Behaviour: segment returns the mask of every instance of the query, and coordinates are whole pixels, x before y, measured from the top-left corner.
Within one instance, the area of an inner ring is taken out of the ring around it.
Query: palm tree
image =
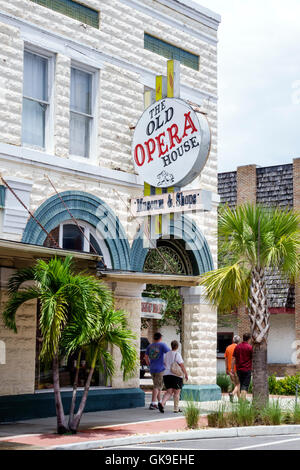
[[[114,373],[114,361],[107,349],[109,345],[113,344],[120,348],[122,359],[121,367],[124,373],[124,377],[134,373],[137,360],[137,353],[132,343],[134,336],[127,327],[125,312],[114,310],[112,296],[110,290],[95,277],[82,274],[74,274],[72,267],[72,257],[67,257],[63,260],[56,258],[51,259],[48,263],[42,260],[38,260],[35,266],[20,270],[9,279],[9,298],[3,313],[5,325],[17,332],[15,316],[18,309],[23,303],[31,299],[39,299],[41,310],[39,322],[43,339],[40,359],[53,364],[53,381],[57,420],[57,430],[60,435],[69,431],[76,432],[85,406],[91,381],[96,365],[105,363],[108,376]],[[69,423],[67,423],[61,399],[59,376],[59,358],[79,350],[77,368],[73,389],[73,394],[70,411]],[[91,366],[79,407],[78,412],[74,414],[75,408],[81,351],[85,349],[91,358]],[[34,281],[34,285],[27,287],[22,287],[25,281]]]
[[[219,232],[219,250],[223,263],[222,267],[204,275],[201,284],[205,286],[207,299],[217,307],[220,313],[234,312],[239,306],[246,305],[250,321],[253,349],[253,400],[259,405],[265,404],[268,399],[267,343],[270,326],[270,315],[267,304],[266,275],[271,271],[277,271],[280,275],[293,281],[299,273],[300,263],[299,251],[300,245],[300,216],[291,210],[284,210],[276,208],[265,208],[255,205],[247,204],[232,210],[228,207],[221,209],[218,228]]]

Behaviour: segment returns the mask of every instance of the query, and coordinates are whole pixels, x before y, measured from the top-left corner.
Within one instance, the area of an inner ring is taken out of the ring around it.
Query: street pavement
[[[246,437],[228,438],[199,439],[180,441],[174,441],[163,443],[145,444],[117,447],[110,448],[109,451],[132,451],[134,456],[134,451],[166,451],[174,452],[177,451],[183,452],[182,451],[227,450],[231,451],[236,450],[300,450],[300,434],[288,436],[287,435]],[[96,449],[100,451],[104,449]]]
[[[0,424],[0,449],[32,449],[41,448],[48,449],[63,446],[83,446],[88,442],[90,446],[99,447],[102,441],[102,447],[121,445],[119,439],[125,438],[127,442],[122,442],[126,445],[142,442],[135,437],[148,436],[147,442],[151,442],[152,436],[160,438],[160,434],[183,432],[186,437],[186,423],[183,414],[174,414],[172,401],[168,402],[164,414],[149,410],[149,404],[151,400],[151,391],[146,391],[146,406],[142,408],[85,413],[82,419],[79,432],[75,435],[60,436],[56,435],[56,421],[55,417]],[[209,402],[200,404],[201,416],[200,427],[204,430],[206,437],[215,437],[206,434],[210,432],[207,428],[207,414],[217,409],[220,403],[225,403],[230,407],[228,396],[223,396],[222,402]],[[231,440],[206,439],[205,440],[189,441],[185,440],[182,444],[174,444],[176,449],[180,445],[184,446],[200,446],[199,449],[213,446],[231,446]],[[283,407],[291,407],[295,401],[292,397],[279,399]],[[286,444],[298,448],[299,441],[293,440]],[[232,445],[239,447],[241,438],[236,437]],[[169,442],[166,446],[172,446],[173,436],[169,434]],[[298,432],[297,428],[291,438],[295,439]],[[265,443],[260,437],[257,442]],[[184,408],[185,403],[179,405]],[[231,434],[230,439],[236,434]],[[98,441],[99,445],[93,445]],[[145,382],[149,385],[149,381]]]

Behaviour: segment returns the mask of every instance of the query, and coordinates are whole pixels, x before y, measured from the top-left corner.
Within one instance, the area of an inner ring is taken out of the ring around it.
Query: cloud
[[[219,171],[230,171],[241,165],[255,163],[262,166],[291,163],[293,158],[300,156],[300,139],[298,133],[300,117],[300,67],[299,52],[300,32],[299,24],[300,8],[300,0],[288,0],[284,2],[276,0],[201,0],[197,2],[221,14],[222,20],[219,31],[219,73],[218,77],[219,91]]]

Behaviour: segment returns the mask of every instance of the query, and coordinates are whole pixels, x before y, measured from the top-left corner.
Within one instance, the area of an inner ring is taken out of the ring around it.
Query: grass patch
[[[259,408],[252,403],[245,400],[239,400],[239,402],[229,407],[229,404],[223,402],[219,405],[217,410],[207,416],[209,427],[220,428],[257,426],[261,425],[274,426],[279,426],[283,424],[300,424],[300,404],[294,405],[289,409],[283,409],[279,400],[271,401],[263,408]]]
[[[271,402],[265,407],[260,411],[258,411],[259,415],[259,417],[264,425],[273,425],[278,426],[282,424],[284,420],[284,414],[282,409],[281,408],[279,399],[275,401]]]
[[[198,403],[195,403],[193,399],[189,399],[188,401],[187,399],[186,405],[184,409],[184,414],[186,421],[186,422],[188,429],[198,429],[199,427],[199,420],[201,411]]]
[[[231,391],[232,385],[230,378],[227,374],[218,374],[217,377],[217,384],[221,389],[222,393],[226,393],[230,391]]]

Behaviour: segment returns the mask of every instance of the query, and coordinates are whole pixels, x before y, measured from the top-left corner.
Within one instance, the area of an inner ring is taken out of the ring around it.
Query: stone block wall
[[[11,330],[4,327],[2,316],[0,314],[0,321],[1,341],[4,341],[6,352],[6,363],[0,365],[0,395],[17,395],[30,393],[34,393],[35,372],[36,336],[36,301],[26,302],[18,311],[16,321],[18,330],[17,334]],[[4,290],[0,290],[0,311],[2,312],[5,303],[7,299],[7,294]]]
[[[178,12],[176,5],[171,9],[160,1],[144,0],[135,3],[124,0],[81,0],[82,4],[100,11],[100,25],[98,30],[28,0],[0,1],[0,37],[2,46],[0,56],[0,174],[7,179],[17,178],[32,182],[29,208],[33,212],[55,193],[47,178],[48,174],[58,191],[85,191],[102,199],[119,218],[131,243],[140,225],[140,221],[132,218],[128,209],[129,199],[143,195],[142,183],[135,176],[131,156],[131,143],[133,129],[144,109],[143,96],[145,87],[155,88],[155,75],[166,74],[167,59],[144,49],[144,36],[145,32],[200,56],[200,69],[196,71],[181,64],[181,85],[182,97],[205,109],[211,129],[212,139],[211,151],[203,172],[193,183],[194,187],[208,190],[217,193],[217,27],[210,27],[208,23]],[[26,45],[52,54],[55,61],[52,105],[53,129],[45,151],[22,147],[23,53]],[[95,129],[90,159],[74,159],[69,153],[70,81],[70,68],[72,64],[82,65],[95,71]],[[31,336],[26,339],[25,369],[17,364],[14,371],[6,372],[20,378],[26,368],[31,368],[22,377],[24,385],[22,391],[16,384],[16,393],[31,393],[34,387],[35,311],[24,307],[26,314],[20,321],[20,331],[23,336],[22,324],[24,320],[25,337],[30,328]],[[210,247],[215,265],[217,261],[217,203],[210,214],[194,216]],[[214,339],[215,329],[213,317],[215,313],[203,312],[204,328],[208,336],[207,343],[201,343],[204,348],[212,347],[212,357],[206,357],[201,378],[202,383],[215,383],[214,365],[206,370],[206,365],[215,359]],[[130,320],[135,332],[140,333],[140,303],[136,300],[119,297],[116,305],[125,307],[131,314]],[[13,364],[18,363],[19,358],[15,342],[7,351],[8,357],[17,357]],[[21,241],[22,235],[6,233],[5,238]],[[122,379],[118,376],[114,385],[122,388]],[[4,388],[4,393],[13,393],[11,386]],[[134,386],[138,383],[135,378],[126,385]],[[99,176],[99,167],[103,173],[106,177]],[[0,366],[1,375],[6,366]],[[4,235],[0,226],[0,239]]]
[[[206,303],[201,293],[201,288],[193,288],[187,289],[180,289],[184,299],[184,306],[183,311],[184,315],[183,324],[183,342],[182,347],[184,363],[189,376],[188,384],[195,385],[212,385],[216,383],[216,377],[217,361],[216,357],[217,337],[217,317],[215,309]]]
[[[80,3],[100,11],[100,24],[99,29],[84,25],[78,21],[28,0],[15,0],[11,2],[0,0],[0,33],[2,37],[2,50],[0,58],[0,86],[4,82],[6,93],[6,105],[0,107],[0,144],[14,144],[7,149],[9,156],[4,155],[0,165],[0,172],[7,178],[15,176],[33,181],[30,209],[34,210],[54,193],[44,174],[50,175],[58,191],[76,189],[93,193],[112,206],[132,241],[139,224],[129,216],[127,206],[130,198],[140,196],[143,190],[139,183],[128,186],[102,183],[93,170],[98,166],[130,174],[134,173],[131,155],[131,141],[134,127],[144,109],[143,99],[144,87],[155,87],[155,74],[165,74],[167,58],[144,49],[144,36],[145,32],[200,56],[200,67],[198,71],[181,65],[181,80],[183,96],[206,110],[212,134],[211,151],[203,172],[193,183],[195,187],[217,192],[217,26],[211,27],[205,22],[182,14],[175,8],[171,9],[159,1],[144,0],[134,7],[125,0],[111,0],[104,2],[97,0],[85,0]],[[50,138],[45,152],[21,148],[21,127],[23,76],[23,49],[27,44],[54,54],[55,68],[53,90],[53,139]],[[69,154],[70,67],[73,63],[87,65],[96,71],[96,88],[95,129],[91,158],[73,160]],[[216,222],[217,210],[215,206],[210,214],[195,217],[210,245],[215,265],[217,264]],[[51,155],[64,161],[68,160],[68,169],[58,168]],[[80,163],[90,165],[88,173],[80,173]],[[21,158],[24,152],[33,156],[31,161]],[[47,157],[47,163],[38,160],[40,155]],[[15,236],[5,235],[11,239],[21,239]],[[18,157],[17,164],[13,164],[14,156]]]

